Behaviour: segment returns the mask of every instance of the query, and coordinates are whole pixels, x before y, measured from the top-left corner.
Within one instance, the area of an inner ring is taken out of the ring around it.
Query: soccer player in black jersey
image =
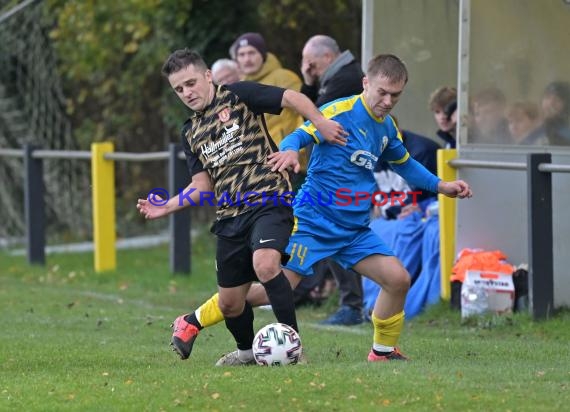
[[[252,309],[245,298],[252,282],[258,280],[264,285],[277,320],[298,330],[291,286],[282,271],[281,264],[289,258],[284,254],[293,226],[293,216],[290,202],[284,201],[291,187],[287,172],[274,172],[267,162],[268,155],[278,150],[268,133],[263,118],[263,113],[278,114],[283,107],[292,108],[305,118],[310,120],[330,143],[344,144],[346,133],[338,123],[325,118],[308,98],[298,92],[251,82],[240,82],[225,86],[218,86],[213,83],[210,71],[199,54],[186,48],[172,53],[165,62],[162,72],[182,102],[194,112],[182,128],[182,141],[192,181],[184,191],[161,206],[140,198],[136,207],[148,220],[162,217],[188,206],[203,203],[206,198],[204,194],[212,191],[217,205],[217,219],[212,228],[217,237],[216,267],[219,296],[218,305],[224,316],[226,325],[236,340],[238,350],[221,358],[216,365],[238,365],[255,363],[251,347],[254,336]],[[192,314],[179,316],[174,322],[172,344],[183,360],[188,357],[199,330]]]

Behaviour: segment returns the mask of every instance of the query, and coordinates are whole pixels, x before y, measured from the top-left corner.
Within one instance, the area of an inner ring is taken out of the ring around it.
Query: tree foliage
[[[262,32],[271,50],[279,56],[284,66],[293,70],[299,71],[302,47],[309,37],[318,34],[326,34],[336,39],[342,50],[349,49],[356,56],[360,56],[362,0],[322,0],[306,1],[284,0],[277,1],[269,0],[260,0],[258,11]]]
[[[50,34],[59,58],[59,70],[64,81],[68,115],[73,119],[74,135],[82,147],[87,147],[92,141],[113,140],[119,150],[140,151],[164,150],[166,143],[178,140],[177,130],[189,112],[177,100],[160,74],[161,65],[171,51],[188,46],[200,51],[209,64],[219,57],[228,57],[228,48],[236,37],[246,31],[260,31],[266,38],[269,49],[278,55],[285,66],[298,71],[301,49],[307,38],[318,33],[330,34],[338,40],[341,46],[358,54],[360,42],[360,0],[315,0],[310,2],[287,0],[242,0],[238,2],[231,0],[120,0],[46,0],[46,17],[53,21]]]
[[[172,140],[169,132],[180,123],[185,115],[180,105],[173,103],[166,83],[160,74],[161,65],[172,50],[190,46],[201,52],[207,60],[227,53],[227,46],[243,29],[248,20],[241,17],[254,14],[248,1],[235,2],[228,0],[215,1],[141,0],[104,1],[88,0],[48,0],[48,15],[56,18],[50,34],[60,59],[60,72],[64,79],[68,101],[67,109],[74,122],[75,135],[84,146],[93,141],[112,139],[120,149],[140,150],[164,150],[165,142]],[[215,13],[220,8],[233,11],[230,13]]]

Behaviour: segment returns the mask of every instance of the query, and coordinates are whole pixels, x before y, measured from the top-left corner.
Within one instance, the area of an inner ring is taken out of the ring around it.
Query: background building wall
[[[371,32],[373,40],[368,50],[363,50],[363,61],[367,61],[373,55],[381,53],[394,53],[405,61],[409,71],[409,83],[394,112],[403,128],[431,137],[435,136],[436,127],[427,102],[432,91],[443,85],[455,85],[457,81],[458,13],[458,0],[453,0],[365,0],[363,7],[371,9],[368,15],[362,20],[373,26]],[[365,25],[362,30],[364,36],[367,29]]]

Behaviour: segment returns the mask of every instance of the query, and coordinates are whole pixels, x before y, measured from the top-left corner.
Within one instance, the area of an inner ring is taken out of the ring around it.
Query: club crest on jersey
[[[218,117],[221,122],[224,123],[228,122],[230,118],[231,112],[229,108],[225,108],[218,112]]]
[[[383,136],[382,141],[381,152],[383,152],[387,146],[388,144],[388,138],[387,136]]]

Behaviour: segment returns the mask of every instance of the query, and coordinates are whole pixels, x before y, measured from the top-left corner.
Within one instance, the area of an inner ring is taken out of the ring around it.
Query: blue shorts
[[[290,254],[290,259],[285,267],[305,277],[313,274],[312,266],[320,260],[330,257],[347,269],[351,268],[357,263],[365,258],[374,254],[393,256],[394,254],[388,246],[369,227],[350,229],[340,226],[322,215],[312,207],[295,207],[295,225],[285,253]]]

